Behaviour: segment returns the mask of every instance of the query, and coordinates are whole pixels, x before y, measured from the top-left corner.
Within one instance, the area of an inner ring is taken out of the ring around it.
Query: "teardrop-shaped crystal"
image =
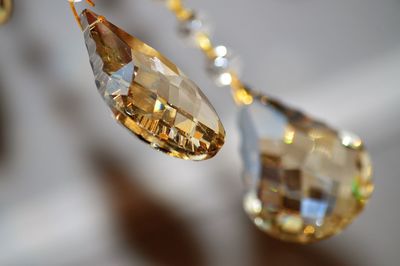
[[[358,215],[373,192],[373,186],[371,174],[372,170],[369,158],[360,139],[351,133],[339,132],[294,110],[288,108],[280,103],[263,96],[254,97],[254,103],[244,107],[240,112],[240,125],[242,133],[242,154],[245,166],[244,177],[247,192],[244,198],[244,206],[251,219],[260,229],[277,238],[288,241],[307,243],[316,241],[338,233]]]
[[[225,132],[218,116],[206,97],[194,83],[190,80],[172,63],[157,51],[140,41],[91,11],[85,9],[81,16],[85,39],[98,90],[113,112],[116,118],[120,123],[154,148],[158,149],[178,158],[194,160],[204,160],[212,157],[217,153],[224,143]]]

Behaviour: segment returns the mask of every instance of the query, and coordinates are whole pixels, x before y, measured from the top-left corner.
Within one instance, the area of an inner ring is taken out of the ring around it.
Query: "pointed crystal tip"
[[[213,157],[220,149],[224,143],[225,131],[218,116],[206,97],[195,84],[184,75],[176,66],[157,51],[109,22],[91,11],[83,10],[81,17],[85,39],[98,90],[113,112],[118,121],[142,140],[148,143],[153,147],[175,157],[193,160],[203,160]]]

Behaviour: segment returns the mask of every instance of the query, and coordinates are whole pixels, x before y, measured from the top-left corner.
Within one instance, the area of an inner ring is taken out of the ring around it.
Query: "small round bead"
[[[231,73],[236,73],[234,74],[239,75],[240,69],[240,65],[239,58],[233,55],[226,47],[221,45],[214,48],[215,57],[209,60],[207,64],[207,71],[210,76],[215,82],[219,86],[227,86],[231,84],[233,79]]]
[[[185,20],[179,21],[178,27],[178,31],[181,36],[190,42],[190,44],[195,45],[193,46],[198,46],[198,36],[201,35],[209,35],[210,31],[209,27],[208,26],[204,21],[203,19],[199,18],[196,14],[192,14],[189,18]]]

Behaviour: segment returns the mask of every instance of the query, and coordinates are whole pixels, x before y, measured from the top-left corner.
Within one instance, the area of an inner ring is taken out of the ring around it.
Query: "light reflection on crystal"
[[[232,77],[230,73],[223,73],[219,76],[218,81],[218,83],[224,86],[227,85],[231,84],[232,82]]]
[[[263,96],[255,96],[253,104],[242,107],[239,119],[242,136],[242,153],[244,164],[244,180],[247,192],[244,198],[245,210],[260,229],[277,238],[289,241],[306,243],[316,241],[338,233],[344,228],[358,215],[373,192],[372,169],[368,155],[360,139],[353,134],[345,132],[339,132],[294,110],[287,108],[280,103]]]
[[[328,203],[324,201],[317,200],[310,198],[305,198],[301,203],[301,215],[306,219],[314,219],[316,220],[321,219],[325,217],[327,211]]]
[[[358,148],[362,145],[362,142],[360,138],[354,134],[350,132],[345,131],[341,131],[343,132],[340,132],[340,138],[342,139],[342,143],[344,146],[357,149]]]
[[[309,225],[307,225],[304,229],[304,234],[309,235],[311,235],[315,233],[315,228],[313,226]]]

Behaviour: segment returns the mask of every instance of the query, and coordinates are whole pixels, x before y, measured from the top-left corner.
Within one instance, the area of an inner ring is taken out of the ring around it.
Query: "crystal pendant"
[[[372,169],[369,157],[360,139],[353,134],[337,131],[320,122],[314,120],[295,110],[290,109],[280,103],[263,96],[255,96],[253,104],[243,107],[240,113],[239,121],[242,133],[242,153],[245,167],[244,174],[244,180],[246,188],[246,194],[244,198],[244,208],[254,223],[262,230],[274,237],[287,241],[306,243],[313,242],[333,235],[341,231],[345,227],[360,213],[373,191],[373,186],[371,174]]]
[[[178,158],[194,160],[204,160],[212,157],[217,153],[224,143],[225,132],[218,116],[206,97],[194,83],[190,80],[172,63],[157,51],[140,41],[91,11],[83,10],[81,17],[85,39],[98,90],[113,112],[118,121],[137,136],[155,148]]]
[[[12,13],[13,8],[13,4],[12,0],[0,0],[0,25],[4,24],[5,23],[9,20]]]

